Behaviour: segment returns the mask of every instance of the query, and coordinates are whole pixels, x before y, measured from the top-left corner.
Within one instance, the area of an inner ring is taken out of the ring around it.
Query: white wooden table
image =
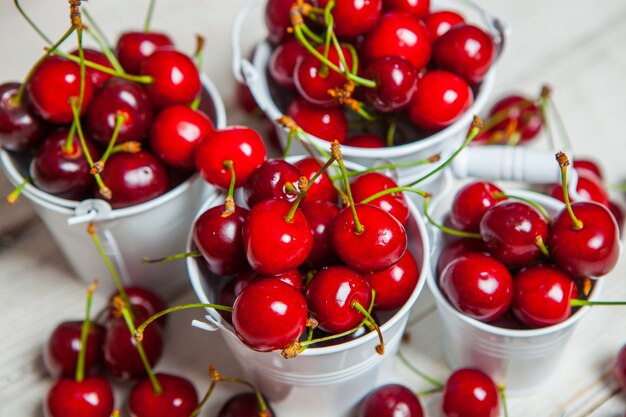
[[[481,5],[508,22],[513,30],[498,69],[495,96],[512,91],[535,94],[543,83],[550,83],[577,154],[600,160],[610,183],[626,180],[626,144],[623,123],[626,113],[626,3],[622,0],[602,0],[595,2],[579,0],[535,0],[515,1],[481,0]],[[42,400],[52,383],[42,364],[41,348],[52,329],[62,320],[82,318],[85,285],[76,279],[46,230],[25,200],[13,206],[0,202],[0,416],[40,416]],[[580,324],[569,344],[555,380],[539,393],[530,397],[509,399],[511,417],[566,416],[621,417],[626,412],[626,398],[617,388],[609,373],[611,363],[619,347],[626,342],[626,308],[595,308]],[[157,5],[153,26],[170,31],[179,47],[189,52],[193,51],[194,33],[202,33],[207,41],[204,68],[224,97],[231,120],[241,120],[233,100],[234,83],[230,71],[229,29],[235,14],[244,1],[161,0]],[[158,370],[175,372],[193,379],[199,391],[203,392],[208,384],[206,368],[214,362],[224,374],[240,375],[241,371],[221,345],[220,335],[202,332],[189,326],[190,320],[201,317],[200,311],[186,311],[171,317],[164,356]],[[0,81],[20,80],[42,51],[42,43],[22,19],[9,1],[0,4]],[[440,331],[432,299],[426,290],[418,303],[415,320],[409,325],[410,343],[401,347],[409,359],[425,371],[443,380],[450,372],[442,357],[439,336]],[[123,29],[140,27],[147,1],[91,0],[87,6],[105,31],[112,36]],[[65,3],[40,0],[23,0],[23,6],[50,36],[62,33],[68,25]],[[622,259],[615,271],[606,277],[605,299],[626,299],[626,260]],[[264,35],[259,12],[248,24],[242,43],[249,47]],[[426,385],[398,362],[396,380],[416,390],[425,389]],[[214,416],[223,401],[237,389],[221,387],[203,412],[203,416]],[[435,394],[424,400],[427,416],[437,416],[440,396]],[[11,187],[4,176],[0,176],[0,195],[6,195]],[[96,294],[95,309],[104,306],[105,294]],[[195,301],[190,291],[174,303]],[[125,399],[120,396],[117,404],[121,407]],[[119,13],[126,5],[130,12]],[[128,387],[117,386],[121,393]]]

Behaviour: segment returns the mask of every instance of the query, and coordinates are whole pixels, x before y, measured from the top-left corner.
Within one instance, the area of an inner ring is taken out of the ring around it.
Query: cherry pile
[[[496,59],[496,45],[491,35],[477,26],[468,22],[457,12],[449,10],[431,11],[429,1],[381,0],[268,0],[265,10],[265,20],[269,33],[268,40],[274,47],[267,67],[274,90],[273,95],[281,108],[307,132],[319,138],[352,146],[379,147],[405,143],[430,134],[454,123],[471,105],[483,79]],[[349,121],[361,116],[358,129],[349,129]]]

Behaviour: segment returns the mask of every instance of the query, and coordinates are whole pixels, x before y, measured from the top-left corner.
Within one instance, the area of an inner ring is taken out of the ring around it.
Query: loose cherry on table
[[[382,8],[382,0],[349,0],[336,2],[331,12],[334,19],[334,25],[333,29],[337,36],[350,39],[366,34],[376,23],[380,15]],[[318,7],[325,8],[330,0],[315,0],[314,2]]]
[[[140,74],[143,63],[147,57],[151,55],[157,50],[163,48],[170,48],[174,47],[173,42],[169,36],[163,33],[148,31],[137,32],[136,31],[122,33],[117,42],[116,48],[116,55],[125,71],[132,74]]]
[[[258,417],[260,414],[260,408],[257,395],[249,392],[236,394],[228,399],[224,404],[218,413],[216,417]],[[267,414],[263,417],[274,417],[275,415],[272,409],[270,408],[266,409]]]
[[[359,406],[358,417],[396,417],[400,416],[407,417],[423,417],[424,413],[420,402],[416,394],[406,387],[399,384],[388,384],[377,388],[368,394],[363,400]]]
[[[166,305],[165,301],[158,295],[154,292],[143,287],[137,286],[125,286],[124,289],[125,294],[128,299],[133,313],[139,317],[149,317],[165,309]],[[112,306],[109,312],[109,317],[114,315],[113,301],[115,297],[120,295],[118,291],[109,298],[109,305]],[[165,316],[156,321],[164,326],[167,320],[167,316]]]
[[[63,378],[57,381],[50,390],[45,403],[44,411],[45,417],[110,417],[114,404],[113,393],[110,385],[106,378],[98,376],[92,376],[86,378],[79,382],[69,378]]]
[[[132,417],[188,417],[196,408],[198,404],[198,397],[194,386],[187,379],[174,375],[162,373],[155,374],[155,377],[159,383],[161,391],[157,393],[154,392],[153,386],[149,378],[143,378],[138,381],[131,390],[128,401],[128,406]]]
[[[442,412],[445,417],[498,417],[500,414],[499,396],[498,389],[490,377],[480,370],[471,368],[461,368],[452,373],[445,384],[442,401]]]
[[[463,16],[451,10],[440,10],[432,13],[425,18],[425,23],[435,42],[436,40],[454,26],[465,22]]]
[[[455,195],[451,206],[450,217],[450,221],[454,227],[460,230],[468,232],[479,232],[480,223],[486,211],[500,201],[505,199],[503,191],[493,183],[484,181],[476,181],[462,187]]]
[[[81,335],[83,325],[83,321],[65,321],[58,325],[54,330],[48,339],[44,347],[43,358],[46,369],[51,376],[56,377],[73,377],[76,373],[79,353],[82,348]],[[96,323],[91,323],[87,337],[86,348],[85,346],[84,370],[85,374],[90,375],[100,368],[104,362],[102,346],[103,347],[106,331],[104,327]]]
[[[44,121],[37,115],[36,115],[28,104],[27,96],[23,95],[19,101],[17,99],[21,84],[8,82],[0,85],[0,146],[11,151],[21,151],[32,149],[41,142],[45,135],[47,127]]]
[[[287,113],[304,131],[320,139],[329,141],[337,140],[340,144],[346,140],[348,133],[348,121],[342,109],[338,107],[327,108],[316,106],[310,103],[303,98],[297,97],[291,103],[288,108]]]

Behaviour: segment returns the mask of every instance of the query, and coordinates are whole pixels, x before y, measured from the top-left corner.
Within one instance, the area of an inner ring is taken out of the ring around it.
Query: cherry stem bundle
[[[556,155],[556,159],[559,165],[561,172],[561,183],[565,205],[569,215],[572,221],[572,226],[574,230],[581,230],[583,227],[583,223],[575,215],[571,206],[568,189],[567,176],[567,167],[571,164],[566,154],[562,152],[558,152]]]
[[[85,317],[81,329],[81,347],[78,354],[76,371],[75,374],[75,380],[81,383],[84,379],[85,357],[87,348],[87,340],[91,322],[90,319],[90,314],[93,296],[93,294],[98,285],[98,281],[96,280],[87,288],[86,307]]]

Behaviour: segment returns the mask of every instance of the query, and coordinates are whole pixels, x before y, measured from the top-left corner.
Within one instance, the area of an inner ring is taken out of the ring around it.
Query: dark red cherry
[[[433,39],[436,40],[454,26],[465,22],[463,16],[451,10],[443,10],[434,12],[425,18],[425,23]]]
[[[310,202],[316,200],[328,201],[333,203],[337,202],[338,197],[338,193],[334,186],[332,181],[325,171],[313,182],[309,184],[309,188],[307,189],[306,202]],[[294,165],[301,173],[305,177],[310,180],[321,168],[324,163],[311,157],[306,157],[295,162]]]
[[[366,96],[373,107],[382,112],[392,112],[404,108],[412,99],[417,90],[418,72],[407,60],[398,57],[391,56],[379,58],[373,61],[365,68],[364,73],[365,77],[376,82],[376,88],[369,88],[365,90]]]
[[[574,280],[556,268],[548,265],[534,265],[526,268],[517,273],[514,280],[512,310],[516,317],[525,324],[533,328],[550,326],[566,320],[571,314],[571,308],[570,301],[577,297],[577,289]]]
[[[439,282],[442,292],[453,306],[458,310],[469,316],[481,321],[488,322],[496,319],[506,312],[510,305],[513,295],[513,279],[506,266],[494,258],[484,254],[471,252],[462,255],[449,263],[443,270],[439,278]]]
[[[498,390],[491,378],[486,374],[478,369],[468,368],[461,368],[452,373],[445,385],[442,400],[442,412],[445,417],[496,417],[500,416],[499,395]]]
[[[268,35],[268,39],[271,43],[276,44],[282,43],[289,35],[288,30],[291,26],[290,14],[290,10],[293,4],[293,0],[268,0],[265,6],[265,12],[264,16],[266,25],[269,33]],[[308,0],[303,3],[310,3]]]
[[[618,226],[618,228],[620,232],[620,237],[623,232],[624,228],[624,222],[625,218],[622,206],[614,201],[610,201],[609,204],[609,209],[613,215],[615,219]]]
[[[626,390],[626,345],[621,347],[616,356],[615,361],[612,366],[612,373],[618,384],[622,390]]]
[[[196,221],[193,228],[193,240],[206,261],[210,271],[218,275],[231,275],[240,271],[245,265],[245,254],[243,244],[242,231],[243,225],[248,215],[248,210],[239,206],[235,206],[234,213],[224,217],[225,205],[218,205],[204,212]]]
[[[595,174],[588,170],[583,169],[581,170],[577,170],[578,178],[576,189],[577,192],[580,197],[579,200],[572,198],[570,193],[570,198],[574,201],[592,201],[608,207],[609,203],[609,196],[601,181]],[[562,187],[560,184],[554,184],[550,190],[550,195],[560,201],[564,202]]]
[[[379,58],[387,56],[393,56],[406,59],[417,71],[421,71],[426,65],[430,59],[431,53],[431,36],[426,27],[419,18],[404,12],[393,11],[384,14],[380,17],[376,24],[367,34],[360,52],[365,62],[370,63]]]
[[[359,175],[353,179],[350,186],[354,200],[358,203],[379,192],[398,187],[397,183],[390,177],[381,173],[375,172],[371,172]],[[377,198],[367,203],[378,207],[388,212],[396,218],[403,226],[407,224],[410,214],[407,202],[402,192],[395,192]]]
[[[589,159],[585,159],[579,158],[573,161],[573,165],[579,174],[581,170],[585,170],[589,171],[594,174],[602,181],[604,177],[604,175],[600,166],[596,161]]]
[[[30,169],[30,175],[35,185],[44,191],[63,198],[74,199],[81,199],[93,187],[94,179],[90,172],[90,167],[82,148],[77,134],[75,134],[72,144],[72,151],[68,153],[64,152],[63,147],[68,137],[69,131],[61,130],[50,135],[40,146],[31,162]],[[100,157],[100,152],[89,139],[85,138],[86,146],[95,161]]]
[[[201,88],[200,78],[198,70],[192,59],[188,56],[178,51],[171,49],[158,49],[144,60],[141,69],[141,73],[152,77],[152,82],[146,86],[147,92],[156,108],[161,108],[178,104],[186,104],[190,103],[200,94]]]
[[[320,139],[331,141],[336,140],[340,143],[344,142],[348,133],[348,122],[344,113],[340,107],[326,108],[313,105],[302,98],[298,97],[293,100],[289,106],[287,113],[306,132]]]
[[[329,201],[315,200],[313,201],[305,201],[301,208],[309,226],[313,237],[313,245],[310,253],[306,260],[307,263],[317,267],[329,265],[337,263],[339,259],[333,247],[330,235],[331,225],[339,211],[338,207]]]
[[[241,393],[231,396],[222,407],[216,417],[258,417],[260,414],[260,408],[256,394],[249,392]],[[267,413],[266,417],[274,417],[275,415],[273,411],[268,407]]]
[[[516,130],[520,136],[520,141],[527,141],[537,137],[543,126],[543,118],[538,104],[522,96],[516,95],[509,95],[499,100],[490,110],[489,117],[498,118],[503,118],[500,122],[495,124],[490,130],[493,131],[501,131],[506,132],[512,122],[515,124]]]
[[[67,321],[58,325],[53,331],[44,347],[43,356],[44,362],[46,369],[51,376],[58,378],[62,376],[70,378],[75,377],[78,355],[82,345],[81,338],[83,323],[82,321]],[[103,347],[105,335],[105,328],[97,323],[91,323],[87,337],[84,366],[85,374],[89,375],[94,373],[103,363]]]
[[[385,10],[391,10],[402,11],[413,14],[417,17],[424,19],[429,15],[430,9],[430,0],[384,0],[384,6]]]
[[[156,32],[125,32],[119,38],[115,49],[117,57],[125,71],[132,74],[139,74],[143,63],[146,58],[154,53],[157,49],[164,48],[170,48],[174,47],[173,42],[168,35]]]
[[[151,149],[163,162],[172,167],[185,170],[191,170],[195,168],[195,149],[208,133],[214,130],[213,124],[206,114],[199,110],[195,110],[183,105],[177,105],[168,107],[159,112],[151,126],[149,137]]]
[[[113,66],[105,54],[97,50],[88,48],[83,48],[84,58],[87,61],[98,64],[106,68],[114,69]],[[98,88],[105,82],[112,77],[112,75],[87,66],[85,69],[87,75],[91,80],[94,88]],[[79,50],[74,50],[69,54],[79,57]]]
[[[365,148],[382,148],[386,147],[386,143],[384,139],[377,135],[364,133],[366,134],[360,134],[354,135],[350,137],[343,143],[347,146],[351,146]]]
[[[308,317],[308,311],[304,296],[296,289],[290,285],[275,279],[256,281],[248,285],[235,300],[232,316],[233,324],[236,333],[242,342],[254,350],[261,351],[270,351],[285,348],[297,340],[305,328]]]
[[[71,97],[80,97],[81,79],[79,65],[65,58],[53,55],[46,58],[36,69],[28,83],[27,89],[31,105],[40,116],[47,121],[58,124],[68,124],[74,119],[71,104]],[[90,78],[86,76],[84,86],[83,104],[81,108],[82,115],[90,103],[93,92],[93,85]]]
[[[449,263],[458,258],[470,252],[478,252],[486,255],[490,255],[484,243],[481,239],[469,238],[460,238],[452,241],[445,245],[440,254],[437,265],[437,277],[440,277],[442,272]]]
[[[133,286],[126,286],[124,289],[129,300],[133,311],[136,316],[147,318],[157,313],[166,309],[166,303],[161,297],[152,291],[143,287]],[[164,326],[167,320],[168,314],[159,318],[156,322]],[[110,296],[109,305],[113,306],[113,298],[120,294],[116,292]],[[109,317],[113,316],[113,308],[111,308]]]
[[[266,150],[261,136],[253,129],[242,126],[233,126],[210,132],[197,146],[195,160],[196,168],[206,181],[222,189],[228,189],[231,181],[231,174],[229,169],[223,163],[229,160],[233,162],[233,168],[235,172],[235,187],[240,187],[245,183],[252,171],[266,159]]]
[[[101,88],[97,90],[87,111],[85,120],[87,128],[94,140],[104,146],[108,145],[116,126],[118,114],[124,115],[125,119],[120,126],[116,143],[121,143],[129,141],[141,141],[146,137],[152,120],[152,105],[143,87],[133,82],[119,78],[111,78]]]
[[[296,39],[289,39],[277,47],[272,53],[268,67],[269,73],[273,80],[278,84],[283,87],[291,90],[295,89],[294,74],[295,67],[300,60],[307,56],[308,53],[305,47],[299,43]]]
[[[313,240],[307,221],[300,209],[296,210],[291,221],[287,221],[286,217],[292,208],[292,204],[282,199],[271,199],[259,203],[252,208],[243,227],[243,236],[244,248],[249,265],[256,271],[264,275],[277,275],[298,267],[303,263],[308,256],[312,248]]]
[[[354,38],[368,32],[376,23],[380,15],[382,8],[382,0],[346,0],[337,2],[331,12],[334,19],[334,30],[337,36],[345,38]],[[315,0],[316,6],[324,8],[329,2],[329,0]]]
[[[110,189],[112,193],[112,197],[109,202],[113,208],[122,208],[146,202],[167,192],[169,188],[169,181],[167,172],[162,163],[146,150],[135,153],[118,153],[111,156],[106,163],[105,168],[101,175],[104,182]]]
[[[438,70],[427,72],[418,82],[418,89],[408,107],[408,114],[412,122],[421,128],[429,130],[443,128],[453,123],[469,108],[473,101],[473,94],[468,84],[461,78],[450,72]]]
[[[84,379],[80,382],[70,378],[64,378],[57,380],[48,393],[44,407],[44,413],[45,417],[110,417],[113,410],[114,404],[113,392],[109,383],[105,378],[97,376],[91,376]]]
[[[150,379],[146,377],[141,379],[134,385],[129,394],[128,405],[130,413],[132,417],[188,417],[198,405],[198,398],[195,388],[191,382],[184,378],[169,374],[159,373],[155,375],[163,391],[157,395],[154,391]]]
[[[571,218],[564,208],[553,220],[549,235],[549,246],[552,259],[563,271],[575,277],[587,276],[600,277],[611,271],[617,263],[620,251],[619,232],[617,224],[613,216],[606,207],[594,202],[577,202],[572,204],[572,209],[575,215],[583,225],[579,231],[575,229]]]
[[[377,388],[368,394],[363,400],[359,407],[358,417],[423,417],[424,413],[421,404],[417,395],[408,388],[399,384],[388,384]]]
[[[372,289],[376,290],[376,295],[374,303],[374,308],[378,310],[392,310],[402,307],[410,297],[414,290],[419,280],[420,272],[414,257],[408,249],[397,263],[385,270],[368,274],[364,274],[364,278],[368,281]]]
[[[500,201],[507,198],[496,195],[505,193],[494,184],[486,181],[475,181],[464,186],[457,192],[452,203],[450,214],[450,221],[453,227],[463,231],[472,232],[478,232],[481,221],[486,211]]]
[[[27,101],[28,97],[24,95],[19,104],[14,101],[17,93],[20,87],[19,83],[8,82],[0,85],[0,146],[11,151],[22,151],[34,148],[43,138],[47,130],[45,122],[37,115],[32,110],[29,106]]]
[[[289,184],[296,189],[298,188],[298,181],[302,174],[294,165],[281,159],[271,159],[261,163],[249,176],[243,188],[245,201],[248,207],[252,207],[261,202],[273,198],[280,198],[292,202],[296,200],[297,194],[289,190]]]

